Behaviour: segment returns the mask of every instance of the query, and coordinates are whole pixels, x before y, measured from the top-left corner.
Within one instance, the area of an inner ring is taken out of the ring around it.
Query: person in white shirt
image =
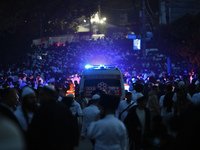
[[[65,97],[72,97],[73,99],[72,105],[71,105],[69,109],[71,110],[73,116],[74,115],[75,117],[79,117],[82,116],[82,110],[80,104],[74,100],[74,95],[73,94],[69,94]]]
[[[22,104],[18,105],[17,109],[14,113],[19,122],[21,126],[24,131],[27,131],[29,125],[33,117],[35,112],[37,109],[37,100],[35,92],[33,89],[27,86],[22,89],[21,99],[22,97],[21,103]]]
[[[158,100],[158,96],[157,96],[159,88],[156,84],[154,85],[152,85],[151,90],[148,95],[148,107],[150,111],[151,115],[150,113],[151,121],[152,121],[154,117],[155,116],[160,115],[160,108]]]
[[[94,121],[97,116],[99,115],[100,111],[98,107],[98,103],[100,99],[100,96],[98,94],[94,94],[96,95],[93,95],[92,99],[89,100],[90,105],[83,110],[83,119],[81,133],[81,138],[82,140],[86,139],[87,135],[87,129],[92,121]],[[90,141],[92,142],[93,145],[94,143],[94,141]]]
[[[84,110],[88,105],[88,99],[84,96],[86,96],[85,92],[82,92],[80,93],[78,98],[76,98],[76,100],[80,105],[82,110]]]
[[[80,131],[81,129],[82,121],[82,117],[83,115],[81,107],[79,103],[75,101],[77,100],[74,99],[74,95],[73,94],[69,94],[65,97],[72,97],[73,101],[72,99],[72,103],[70,107],[69,108],[72,113],[73,116],[77,117],[78,124],[79,126]]]
[[[178,84],[178,88],[179,87],[185,86],[185,83],[182,81],[181,80]],[[177,99],[177,93],[174,93],[172,100],[175,102]],[[187,92],[187,99],[191,101],[192,99],[191,95]]]
[[[145,87],[141,84],[136,83],[135,88],[135,90],[131,91],[132,95],[132,101],[137,104],[137,103],[138,93],[139,95],[142,94],[144,88]]]
[[[124,120],[126,117],[130,108],[134,106],[135,102],[134,104],[134,101],[132,101],[132,94],[131,92],[127,92],[126,95],[126,100],[124,100],[120,101],[118,108],[116,111],[116,117],[120,119],[121,121],[125,121]]]
[[[142,145],[143,137],[144,135],[149,133],[150,129],[150,112],[148,108],[146,108],[147,100],[148,99],[144,96],[141,97],[137,99],[137,104],[139,104],[135,106],[130,109],[128,114],[124,121],[124,123],[126,127],[128,132],[129,142],[129,150],[140,150]]]
[[[165,91],[166,89],[166,94],[161,96],[159,101],[159,105],[161,109],[161,115],[163,119],[163,122],[167,125],[168,120],[172,117],[172,113],[173,103],[174,103],[172,99],[172,98],[174,94],[172,91],[172,85],[168,84],[170,85],[167,85]]]
[[[200,87],[199,83],[196,87],[196,92],[192,97],[192,102],[196,105],[200,103]]]
[[[115,112],[115,111],[118,107],[120,100],[120,98],[112,95],[108,95],[104,94],[105,95],[101,95],[101,98],[99,102],[100,110],[100,119],[97,121],[92,122],[89,127],[87,132],[87,136],[91,139],[94,139],[95,141],[94,150],[126,150],[127,148],[127,133],[125,125],[119,119],[114,116]]]

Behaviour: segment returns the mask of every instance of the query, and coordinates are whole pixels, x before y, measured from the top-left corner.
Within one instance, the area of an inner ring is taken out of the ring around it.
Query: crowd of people
[[[100,39],[96,41],[92,40],[88,41],[84,40],[76,41],[59,46],[55,44],[48,48],[40,47],[33,47],[23,60],[20,60],[13,64],[1,65],[0,76],[0,83],[1,87],[0,94],[0,116],[1,114],[0,125],[1,132],[0,139],[0,148],[23,149],[65,149],[74,150],[78,149],[80,140],[90,139],[95,150],[120,150],[179,149],[195,149],[199,148],[196,136],[199,134],[199,115],[200,91],[198,75],[192,71],[190,73],[182,71],[175,74],[171,74],[164,73],[166,69],[166,57],[161,54],[148,54],[145,59],[141,56],[140,52],[131,51],[124,43],[125,39]],[[80,76],[85,64],[93,64],[101,62],[117,64],[124,74],[124,82],[130,85],[123,100],[111,93],[109,94],[97,89],[92,92],[92,99],[87,99],[84,92],[79,93]],[[174,71],[181,67],[174,64]]]
[[[174,84],[170,82],[162,85],[158,79],[156,83],[146,86],[140,83],[133,83],[133,91],[126,91],[126,95],[124,101],[112,93],[108,94],[98,89],[92,91],[92,99],[87,99],[83,91],[77,98],[72,94],[60,98],[59,91],[50,84],[38,88],[37,90],[26,85],[19,91],[14,86],[13,88],[7,87],[1,91],[0,115],[1,115],[0,123],[1,131],[1,141],[0,148],[23,149],[70,149],[74,150],[78,149],[80,140],[90,139],[95,150],[102,149],[102,150],[113,149],[127,150],[156,149],[180,149],[197,148],[198,143],[195,139],[199,132],[198,126],[200,121],[198,117],[200,114],[199,110],[200,98],[199,94],[200,90],[199,84],[194,87],[196,91],[192,94],[184,82],[180,81]]]

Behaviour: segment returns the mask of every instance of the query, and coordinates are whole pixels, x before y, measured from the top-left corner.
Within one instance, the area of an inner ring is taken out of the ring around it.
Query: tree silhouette
[[[168,56],[177,56],[181,57],[186,60],[191,64],[191,70],[200,66],[200,33],[199,29],[200,27],[200,14],[193,16],[189,14],[188,14],[183,17],[175,21],[169,25],[162,25],[157,28],[155,32],[155,38],[156,44],[160,51]]]

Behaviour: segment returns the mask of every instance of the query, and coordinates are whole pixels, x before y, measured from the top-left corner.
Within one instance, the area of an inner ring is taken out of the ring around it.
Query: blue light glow
[[[111,68],[109,69],[114,68],[118,68],[116,66],[110,65],[101,65],[103,64],[99,65],[87,65],[89,64],[85,65],[85,68],[88,69],[107,69]]]
[[[91,65],[85,65],[86,70],[87,69],[92,68],[94,67]]]

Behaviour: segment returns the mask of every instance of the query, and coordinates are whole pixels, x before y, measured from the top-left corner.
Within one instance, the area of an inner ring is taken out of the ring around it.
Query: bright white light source
[[[103,24],[105,22],[102,20],[100,20],[100,23]]]
[[[104,16],[103,21],[106,21],[106,18]]]
[[[91,23],[95,23],[93,22],[98,23],[99,21],[99,16],[98,12],[94,14],[93,14],[91,18]]]
[[[83,21],[86,23],[86,20]]]

